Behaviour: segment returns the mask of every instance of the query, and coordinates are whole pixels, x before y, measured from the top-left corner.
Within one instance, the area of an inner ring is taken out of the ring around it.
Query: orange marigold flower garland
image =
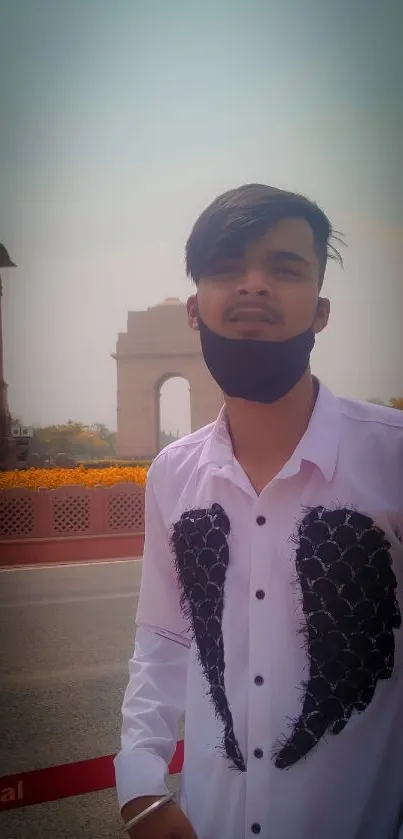
[[[54,489],[62,486],[79,485],[88,487],[103,486],[112,486],[122,482],[131,482],[143,487],[146,482],[147,468],[140,466],[113,466],[102,469],[93,469],[82,466],[70,469],[56,468],[47,469],[43,468],[34,468],[18,471],[0,472],[0,489],[15,488],[24,488],[34,490],[41,488]]]

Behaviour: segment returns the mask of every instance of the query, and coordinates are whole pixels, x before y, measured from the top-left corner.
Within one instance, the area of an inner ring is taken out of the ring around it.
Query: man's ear
[[[330,312],[330,302],[328,298],[319,297],[317,306],[317,310],[314,322],[312,327],[315,334],[319,334],[327,325],[329,320]]]
[[[191,295],[187,301],[187,305],[188,323],[191,329],[197,331],[199,330],[198,321],[198,306],[197,295]]]

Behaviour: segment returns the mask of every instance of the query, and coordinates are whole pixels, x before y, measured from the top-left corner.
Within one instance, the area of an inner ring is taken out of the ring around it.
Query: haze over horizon
[[[172,296],[185,300],[192,289],[184,269],[184,243],[197,216],[218,193],[245,182],[258,181],[301,192],[319,203],[346,239],[344,272],[330,263],[324,287],[332,303],[331,323],[313,351],[313,371],[339,395],[368,399],[403,395],[403,174],[401,142],[403,123],[401,40],[403,8],[399,0],[346,2],[247,0],[195,3],[125,0],[19,0],[2,6],[0,13],[0,102],[3,119],[0,152],[0,236],[19,268],[3,273],[4,364],[11,411],[29,424],[48,424],[76,420],[116,427],[116,372],[113,358],[118,333],[126,330],[128,310],[142,310]],[[167,384],[162,419],[165,431],[185,433],[190,423],[185,383]]]

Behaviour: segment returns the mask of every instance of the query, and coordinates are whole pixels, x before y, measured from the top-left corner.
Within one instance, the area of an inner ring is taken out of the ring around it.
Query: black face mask
[[[224,393],[228,396],[268,404],[275,402],[287,394],[303,376],[309,364],[310,355],[315,343],[315,335],[311,329],[290,339],[283,341],[274,341],[228,338],[211,331],[199,317],[199,326],[202,350],[205,362],[212,376]]]

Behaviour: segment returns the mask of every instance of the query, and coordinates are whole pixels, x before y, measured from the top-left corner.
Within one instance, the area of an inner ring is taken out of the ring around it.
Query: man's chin
[[[283,336],[279,334],[279,328],[262,321],[261,322],[255,321],[257,322],[234,322],[231,326],[231,333],[228,337],[259,340],[274,341],[279,341],[284,340]]]

